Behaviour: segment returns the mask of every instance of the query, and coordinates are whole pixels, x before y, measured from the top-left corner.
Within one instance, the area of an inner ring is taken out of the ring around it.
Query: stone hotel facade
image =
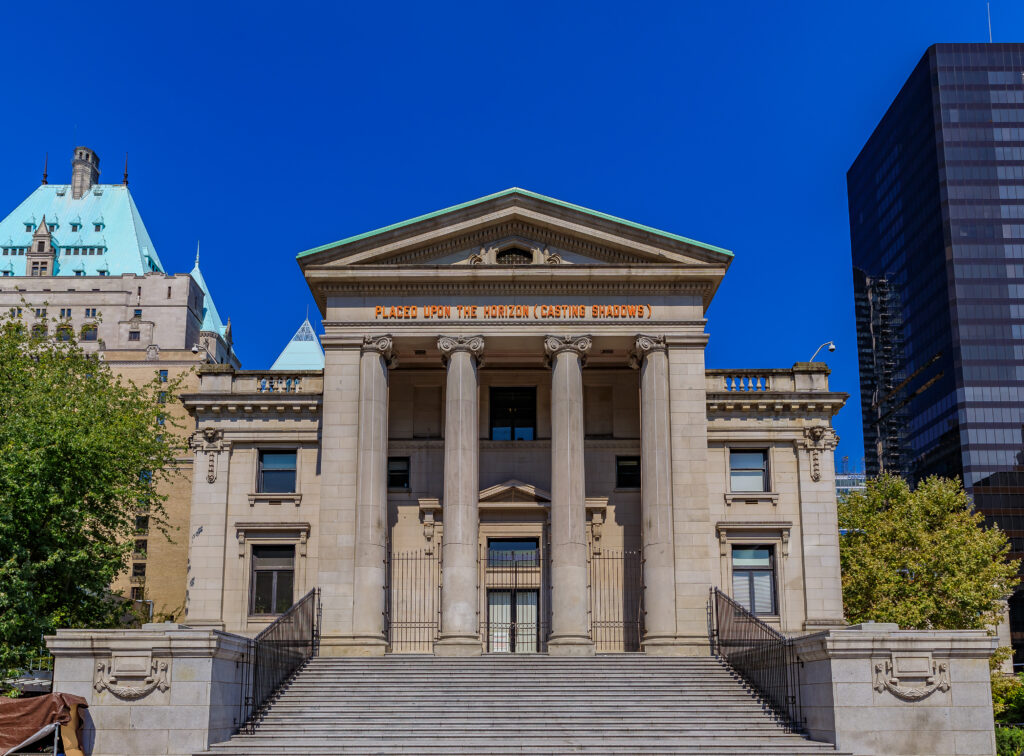
[[[196,420],[186,623],[252,635],[313,587],[322,590],[321,655],[370,655],[399,652],[469,655],[492,652],[706,654],[708,588],[719,586],[769,623],[788,633],[843,626],[831,420],[848,396],[830,390],[826,365],[802,362],[783,370],[710,370],[705,367],[706,311],[733,258],[724,250],[516,188],[302,253],[298,260],[324,317],[323,369],[281,358],[271,371],[239,371],[229,365],[203,366],[198,388],[182,400]]]

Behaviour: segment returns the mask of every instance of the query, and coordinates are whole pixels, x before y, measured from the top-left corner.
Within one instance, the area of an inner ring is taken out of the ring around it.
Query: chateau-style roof
[[[226,335],[226,327],[219,315],[207,285],[199,267],[199,257],[197,252],[195,263],[190,275],[204,293],[203,308],[203,320],[200,331],[214,332],[223,337]]]
[[[319,340],[307,318],[300,327],[269,369],[273,371],[288,370],[323,370],[325,363],[325,356]]]
[[[52,243],[57,253],[53,273],[58,276],[99,275],[101,271],[110,276],[132,273],[137,275],[165,271],[127,185],[96,184],[80,199],[74,200],[70,184],[46,184],[37,187],[28,197],[0,222],[0,266],[18,276],[26,276],[26,258],[24,254],[11,254],[10,249],[27,249],[44,214],[48,224],[56,226],[52,233]]]
[[[608,221],[640,231],[645,232],[732,257],[733,253],[728,250],[594,210],[560,200],[517,187],[513,187],[508,189],[433,212],[317,247],[297,254],[297,258],[301,258],[388,232],[397,230],[504,197],[515,196],[525,197]]]

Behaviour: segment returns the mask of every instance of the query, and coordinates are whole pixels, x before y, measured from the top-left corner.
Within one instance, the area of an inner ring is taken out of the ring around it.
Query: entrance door
[[[488,651],[496,653],[535,653],[539,651],[541,566],[538,539],[489,539],[486,574],[487,602],[486,634]]]

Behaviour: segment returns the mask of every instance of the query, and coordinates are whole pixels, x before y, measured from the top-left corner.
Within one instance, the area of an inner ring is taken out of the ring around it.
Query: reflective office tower
[[[929,47],[847,174],[867,474],[892,471],[916,481],[930,474],[962,477],[978,508],[1010,534],[1015,556],[1024,556],[1024,454],[1021,437],[1024,420],[1024,44],[940,44]],[[1024,646],[1024,594],[1010,602],[1015,646]]]

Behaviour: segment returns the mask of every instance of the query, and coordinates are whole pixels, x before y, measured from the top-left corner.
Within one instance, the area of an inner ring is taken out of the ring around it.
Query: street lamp
[[[195,342],[191,348],[191,352],[194,354],[198,354],[200,350],[204,351],[209,358],[211,362],[216,364],[218,362],[216,358],[205,346]]]
[[[828,341],[819,346],[810,359],[809,362],[813,362],[818,353],[823,348],[828,347],[828,352],[833,352],[837,349],[833,341]]]

